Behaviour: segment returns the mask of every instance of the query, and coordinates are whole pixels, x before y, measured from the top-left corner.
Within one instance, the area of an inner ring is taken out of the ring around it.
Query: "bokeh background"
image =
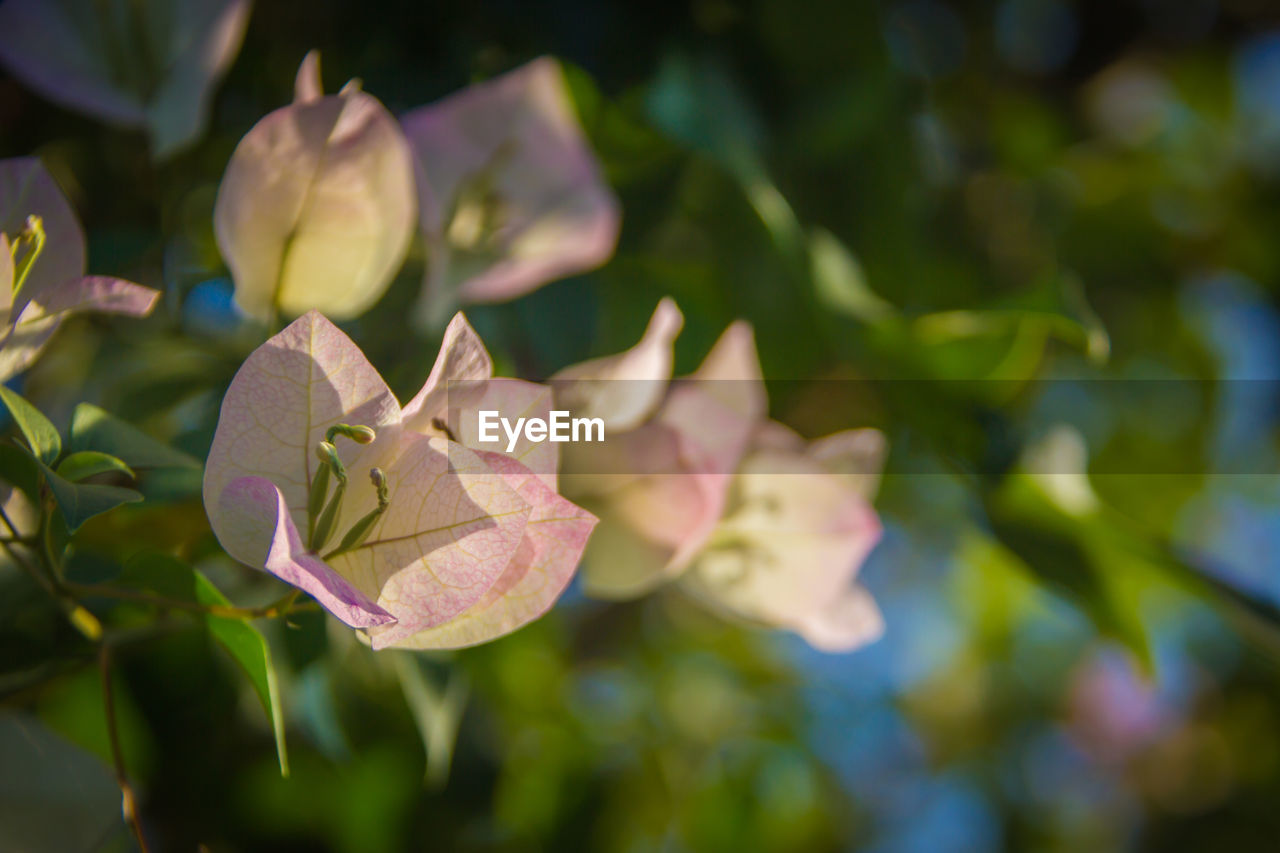
[[[882,428],[892,448],[877,504],[887,532],[862,574],[888,623],[882,640],[850,655],[820,655],[794,636],[727,623],[673,591],[617,605],[569,594],[546,619],[490,645],[447,655],[375,655],[313,613],[266,627],[283,679],[293,775],[281,779],[268,723],[251,692],[204,632],[186,627],[122,651],[116,686],[124,746],[149,835],[160,850],[394,850],[1267,850],[1280,835],[1280,498],[1275,437],[1280,405],[1280,9],[1265,0],[1008,0],[963,5],[943,0],[705,0],[625,4],[579,0],[468,3],[259,2],[200,143],[156,165],[142,137],[60,110],[0,73],[0,157],[38,153],[73,197],[90,237],[90,267],[164,289],[165,303],[146,323],[71,322],[20,387],[52,415],[92,400],[203,457],[226,383],[258,338],[235,315],[210,224],[216,184],[237,141],[260,116],[289,100],[295,67],[308,49],[320,48],[330,89],[355,76],[397,114],[547,52],[565,61],[579,112],[625,212],[619,252],[601,271],[552,284],[513,303],[467,310],[504,372],[541,380],[568,363],[631,346],[661,295],[675,296],[687,316],[676,372],[688,372],[734,317],[754,323],[775,416],[810,437],[860,425]],[[0,740],[0,808],[47,814],[43,835],[11,837],[0,819],[0,850],[129,849],[106,743],[96,668],[37,588],[0,573],[0,701],[39,716],[44,733]],[[153,500],[87,524],[74,564],[80,574],[141,544],[184,548],[239,603],[271,598],[270,582],[219,555],[190,478],[150,484]],[[438,344],[405,325],[422,267],[417,256],[372,312],[345,326],[404,399],[425,377]],[[12,770],[33,749],[48,757],[39,773]]]

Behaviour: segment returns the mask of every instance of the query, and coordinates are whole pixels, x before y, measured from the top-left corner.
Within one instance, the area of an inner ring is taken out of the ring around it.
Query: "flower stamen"
[[[377,507],[359,520],[351,527],[336,549],[322,556],[326,560],[359,547],[368,537],[374,524],[389,507],[390,499],[386,477],[380,469],[375,467],[370,470],[370,477],[377,492]]]
[[[332,496],[315,517],[314,523],[310,524],[309,548],[315,553],[322,549],[331,536],[341,505],[347,483],[347,474],[334,446],[330,441],[321,441],[317,447],[317,454],[323,464],[317,473],[309,500],[309,510],[323,501],[329,473],[336,481]],[[316,485],[321,485],[323,489],[317,490]]]
[[[14,275],[12,293],[15,297],[19,293],[31,269],[43,251],[46,239],[42,218],[34,214],[27,217],[26,226],[13,242],[10,249],[14,267]]]

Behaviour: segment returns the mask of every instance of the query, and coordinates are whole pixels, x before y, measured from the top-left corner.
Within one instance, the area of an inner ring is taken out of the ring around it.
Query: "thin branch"
[[[65,587],[36,568],[7,541],[0,539],[0,548],[8,554],[12,561],[31,577],[57,604],[71,624],[84,636],[91,641],[96,642],[102,637],[103,630],[100,621],[88,610],[71,597]]]
[[[23,538],[3,508],[3,506],[0,506],[0,518],[9,530],[14,541],[22,541]]]
[[[52,534],[52,523],[53,515],[47,511],[48,506],[43,514],[40,533],[42,552],[46,567],[53,577],[61,581],[65,579],[62,563],[62,558],[65,554],[65,546],[59,554],[54,553]]]
[[[136,797],[127,777],[123,754],[120,744],[113,700],[110,664],[110,646],[105,643],[100,646],[99,663],[107,728],[116,776],[122,795],[122,811],[125,819],[130,826],[142,853],[148,853],[148,848],[138,816]]]
[[[169,609],[176,609],[224,618],[239,619],[272,618],[317,609],[318,605],[312,603],[294,604],[301,593],[295,589],[277,601],[263,606],[246,608],[223,605],[209,605],[162,596],[131,589],[101,584],[84,584],[66,581],[65,588],[77,596],[86,597],[96,596],[131,601]]]
[[[42,589],[55,598],[59,597],[59,591],[50,579],[36,568],[13,547],[14,543],[6,539],[0,539],[0,549],[4,550],[15,564],[30,576]]]

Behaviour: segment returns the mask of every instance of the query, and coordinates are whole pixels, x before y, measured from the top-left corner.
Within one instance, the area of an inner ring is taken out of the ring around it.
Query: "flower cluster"
[[[603,598],[635,597],[670,582],[720,610],[753,622],[795,630],[820,649],[852,649],[880,632],[879,611],[853,578],[880,534],[869,500],[884,447],[878,432],[852,431],[809,443],[767,417],[768,402],[750,325],[731,324],[694,374],[674,381],[672,348],[684,319],[672,300],[661,301],[640,343],[626,352],[567,368],[546,385],[495,377],[486,348],[460,313],[447,326],[439,355],[422,391],[403,407],[354,343],[330,321],[358,317],[383,297],[417,238],[425,259],[425,275],[415,314],[419,328],[438,329],[459,304],[506,300],[608,260],[618,238],[620,211],[580,127],[560,66],[546,57],[397,118],[355,80],[325,95],[318,54],[311,52],[297,71],[293,102],[264,116],[240,141],[227,166],[215,204],[213,228],[243,312],[273,325],[280,316],[298,318],[248,357],[227,390],[205,472],[203,497],[214,532],[228,553],[303,590],[376,647],[445,648],[485,642],[535,619],[561,595],[585,554],[584,589]],[[158,294],[121,280],[84,276],[84,239],[65,199],[37,160],[0,162],[0,292],[8,318],[0,355],[0,378],[27,367],[67,313],[86,309],[145,315]],[[0,9],[0,58],[40,89],[112,120],[148,126],[162,151],[178,146],[199,130],[207,92],[236,51],[248,3],[217,0],[193,4],[154,37],[199,47],[140,90],[124,75],[92,74],[93,86],[16,36],[34,27],[46,34],[63,25],[61,8],[14,0]],[[556,408],[602,423],[607,441],[568,445],[560,484],[560,445],[521,439],[508,447],[479,441],[479,411],[545,418]]]
[[[549,388],[516,380],[492,379],[492,364],[484,346],[460,314],[450,324],[436,362],[422,390],[403,408],[355,344],[320,314],[312,310],[255,350],[240,369],[225,397],[205,472],[204,500],[215,534],[228,553],[307,592],[347,625],[366,631],[374,648],[444,648],[477,644],[510,632],[548,610],[571,579],[596,518],[556,493],[555,445],[525,443],[508,452],[475,449],[474,420],[451,414],[461,403],[508,412],[549,412],[552,398]],[[450,385],[476,383],[453,399]]]
[[[316,309],[337,320],[360,315],[379,299],[401,267],[415,232],[420,232],[426,255],[426,276],[417,314],[422,326],[437,328],[458,304],[508,300],[554,279],[600,265],[612,254],[619,226],[618,208],[579,127],[559,66],[546,57],[436,103],[411,111],[399,122],[354,80],[335,95],[323,95],[317,54],[311,53],[298,71],[294,102],[269,114],[250,130],[233,154],[220,188],[214,217],[218,243],[234,277],[237,304],[248,314],[264,318]]]
[[[751,328],[741,321],[729,327],[690,378],[672,381],[672,347],[683,320],[673,301],[662,300],[640,342],[627,352],[577,365],[556,375],[554,384],[561,402],[605,419],[610,439],[604,445],[571,445],[565,460],[564,492],[594,511],[602,521],[588,548],[583,586],[591,593],[606,598],[631,598],[671,581],[717,609],[753,622],[795,630],[817,648],[834,651],[855,648],[880,635],[881,615],[867,593],[853,581],[880,534],[880,524],[870,505],[884,451],[883,437],[875,430],[850,430],[809,442],[766,416],[767,400]]]

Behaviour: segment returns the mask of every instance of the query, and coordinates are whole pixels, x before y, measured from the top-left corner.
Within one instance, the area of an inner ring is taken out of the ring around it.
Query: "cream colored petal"
[[[814,441],[809,446],[809,455],[832,472],[845,476],[861,495],[869,499],[875,496],[887,451],[887,443],[883,433],[878,430],[868,428],[842,431]]]
[[[418,312],[421,319],[438,315],[442,303],[506,301],[552,280],[597,267],[613,253],[619,230],[620,210],[580,126],[559,65],[551,58],[543,58],[404,115],[403,122],[423,175],[422,224],[429,255],[423,296]]]
[[[372,529],[368,539],[357,548],[329,559],[330,565],[398,619],[396,624],[372,630],[370,634],[374,649],[393,647],[422,631],[446,623],[479,602],[516,557],[533,507],[474,453],[453,442],[404,431],[395,460],[384,468],[390,492],[390,505]],[[368,505],[358,489],[350,495],[356,506]]]
[[[840,636],[852,636],[857,628],[868,634],[867,623],[852,619],[854,599],[849,599],[854,576],[880,537],[880,526],[873,510],[842,476],[830,473],[809,456],[768,450],[750,455],[735,479],[730,512],[712,536],[710,545],[680,581],[691,592],[716,607],[756,622],[810,634],[833,646]]]
[[[556,489],[561,444],[550,441],[531,441],[522,430],[510,452],[508,436],[500,426],[495,432],[499,436],[497,443],[480,441],[479,412],[496,412],[498,418],[506,418],[513,426],[521,419],[537,418],[548,422],[553,406],[552,389],[548,386],[515,379],[496,378],[477,383],[480,393],[468,396],[462,409],[452,409],[450,418],[457,440],[465,446],[476,450],[494,452],[518,461],[524,468],[533,473],[554,493]]]
[[[265,477],[281,489],[298,529],[307,528],[306,508],[310,484],[318,463],[314,450],[330,426],[339,423],[369,426],[379,433],[378,442],[363,448],[342,437],[335,441],[341,456],[352,469],[352,480],[367,477],[367,464],[358,464],[363,458],[381,458],[396,444],[400,410],[397,401],[371,364],[344,333],[318,313],[312,311],[297,320],[252,353],[239,370],[225,395],[205,470],[204,501],[215,533],[230,555],[250,564],[257,558],[237,543],[224,540],[219,508],[221,494],[232,480],[246,476]]]
[[[449,409],[465,405],[484,391],[468,382],[489,380],[493,374],[492,361],[481,339],[462,313],[458,312],[452,319],[445,331],[440,349],[429,376],[420,390],[403,409],[403,419],[407,429],[426,434],[432,431],[431,421],[436,418],[447,418]]]
[[[596,597],[615,599],[637,597],[681,573],[713,530],[723,510],[727,477],[714,471],[715,464],[702,450],[677,431],[661,424],[651,424],[608,441],[609,448],[586,459],[586,472],[565,480],[570,494],[584,494],[580,501],[600,518],[600,525],[589,543],[584,564],[584,590]]]
[[[665,395],[672,370],[674,340],[683,326],[683,316],[673,300],[665,298],[660,301],[639,343],[623,353],[595,359],[569,367],[555,375],[552,380],[558,403],[577,416],[603,418],[606,435],[634,428],[654,413]]]
[[[231,545],[248,565],[263,569],[311,595],[332,614],[351,627],[366,628],[391,623],[394,618],[313,553],[307,552],[289,513],[283,494],[272,482],[260,477],[243,477],[231,482],[219,497],[220,538]]]
[[[319,51],[313,49],[306,54],[298,69],[295,79],[295,90],[294,103],[305,103],[317,100],[323,96],[324,92],[321,77],[320,56]]]
[[[486,642],[509,633],[539,617],[548,610],[570,582],[596,520],[592,515],[559,496],[531,471],[509,457],[499,454],[482,453],[482,457],[533,508],[519,549],[501,576],[477,603],[450,621],[419,633],[396,645],[407,648],[454,648]]]
[[[219,188],[214,220],[217,242],[234,276],[236,301],[248,315],[269,318],[275,305],[290,316],[315,308],[336,319],[358,316],[380,297],[402,264],[413,231],[416,209],[412,158],[397,122],[376,99],[359,91],[344,95],[327,96],[281,108],[262,119],[238,144]]]
[[[819,650],[832,653],[850,651],[873,642],[881,637],[885,628],[882,614],[869,592],[864,588],[855,584],[827,606],[796,625],[795,629],[810,645]]]

